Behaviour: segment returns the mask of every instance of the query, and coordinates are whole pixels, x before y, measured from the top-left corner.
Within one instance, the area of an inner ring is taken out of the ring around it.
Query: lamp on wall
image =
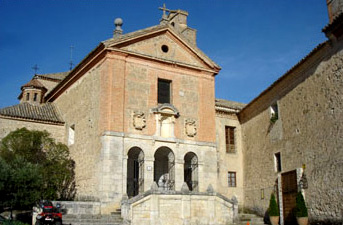
[[[303,189],[308,189],[308,182],[306,176],[306,175],[307,174],[303,173],[301,178],[299,182],[299,184],[302,190]]]
[[[301,178],[299,182],[300,188],[303,189],[308,189],[308,183],[305,172],[305,168],[306,168],[305,164],[303,164],[303,173]]]

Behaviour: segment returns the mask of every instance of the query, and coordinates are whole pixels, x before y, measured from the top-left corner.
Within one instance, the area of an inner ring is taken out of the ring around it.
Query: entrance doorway
[[[296,170],[284,173],[281,175],[282,179],[282,194],[283,208],[284,224],[287,225],[297,224],[295,215],[294,214],[294,209],[296,205],[296,197],[298,189],[297,184],[297,177]]]
[[[187,184],[190,191],[197,191],[198,189],[198,159],[195,153],[191,152],[190,152],[186,154],[184,158],[184,182]]]
[[[143,151],[139,148],[138,147],[134,147],[129,150],[128,154],[127,169],[127,194],[129,198],[133,197],[144,191],[143,189],[144,185],[144,155]]]
[[[154,165],[154,180],[158,186],[160,190],[174,190],[175,186],[175,160],[174,153],[167,147],[162,147],[156,150],[154,157],[155,158]]]

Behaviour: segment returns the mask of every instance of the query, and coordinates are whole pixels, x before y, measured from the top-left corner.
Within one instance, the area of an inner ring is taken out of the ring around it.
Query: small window
[[[171,81],[168,80],[158,79],[158,103],[171,103]]]
[[[236,172],[230,172],[229,170],[228,175],[228,187],[234,187],[238,186],[236,184]]]
[[[279,104],[275,103],[274,104],[270,106],[270,112],[271,116],[270,119],[272,123],[273,121],[273,123],[277,121],[279,117],[279,112],[278,105]]]
[[[162,44],[161,49],[164,53],[167,53],[169,51],[169,47],[167,45],[163,45]]]
[[[69,129],[68,144],[68,145],[72,145],[74,144],[75,132],[75,126],[74,124],[70,126]]]
[[[30,97],[30,93],[27,93],[26,96],[26,100],[29,101]]]
[[[235,127],[227,126],[225,126],[225,131],[226,147],[226,153],[234,153],[236,152],[235,143]]]
[[[34,96],[33,101],[37,101],[37,98],[38,94],[36,93],[34,93]]]
[[[277,172],[281,172],[282,168],[281,167],[281,156],[280,152],[274,154],[275,167],[275,171]]]

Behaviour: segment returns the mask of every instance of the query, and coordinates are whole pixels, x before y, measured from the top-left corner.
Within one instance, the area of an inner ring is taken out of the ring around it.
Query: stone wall
[[[218,184],[217,191],[229,198],[235,195],[238,200],[240,208],[242,207],[243,201],[243,155],[241,139],[242,139],[241,132],[241,127],[237,117],[235,113],[226,113],[217,111],[216,116],[216,126],[217,148],[218,159],[217,163],[218,173]],[[235,153],[227,153],[226,150],[225,126],[235,127]],[[228,171],[232,172],[236,172],[236,187],[228,187]]]
[[[100,174],[99,170],[100,162],[100,151],[101,147],[99,125],[100,110],[99,101],[101,92],[100,81],[104,72],[104,67],[101,63],[95,66],[75,82],[58,97],[54,102],[58,108],[65,122],[65,143],[69,143],[70,155],[75,161],[76,165],[75,172],[76,176],[77,200],[95,201],[99,201],[99,192]],[[68,140],[71,136],[70,130],[72,127],[74,131],[74,143],[72,144]]]
[[[0,118],[0,140],[6,136],[12,131],[25,127],[29,130],[41,130],[41,131],[45,130],[50,133],[52,138],[53,138],[58,142],[65,143],[65,129],[64,125],[60,125],[50,124],[20,120],[16,119]]]
[[[238,208],[235,202],[215,193],[203,193],[191,194],[191,195],[179,192],[171,193],[158,193],[150,191],[141,196],[138,196],[134,199],[123,202],[122,213],[124,220],[130,221],[132,225],[148,225],[157,224],[172,225],[176,224],[199,225],[206,225],[213,224],[220,225],[233,224],[238,215]]]
[[[245,207],[259,209],[263,212],[267,208],[270,194],[273,190],[278,174],[275,168],[274,154],[280,152],[282,173],[306,166],[305,173],[308,180],[308,187],[305,191],[305,200],[309,209],[310,221],[342,221],[343,181],[343,153],[342,149],[343,143],[343,121],[343,81],[343,42],[329,46],[328,44],[318,50],[296,68],[292,70],[286,78],[273,85],[266,94],[261,96],[247,107],[249,111],[258,113],[246,121],[242,126],[243,130],[244,156],[244,169],[245,173],[244,182],[245,197],[244,201]],[[279,119],[273,124],[270,119],[270,108],[260,109],[264,105],[273,105],[276,100],[279,108]],[[250,117],[246,113],[242,119],[245,122],[244,117]],[[260,193],[264,190],[264,200]],[[293,75],[297,79],[289,80]]]

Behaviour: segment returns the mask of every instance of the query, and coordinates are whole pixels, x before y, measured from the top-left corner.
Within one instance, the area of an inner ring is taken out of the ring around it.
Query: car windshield
[[[44,213],[53,213],[54,211],[54,209],[52,208],[48,208],[44,207],[43,210]]]

